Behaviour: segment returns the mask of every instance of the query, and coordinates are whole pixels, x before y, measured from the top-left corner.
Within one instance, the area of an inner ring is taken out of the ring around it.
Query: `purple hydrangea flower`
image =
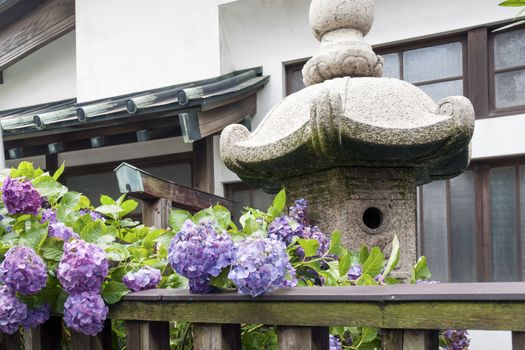
[[[50,310],[49,305],[45,304],[40,307],[35,309],[27,309],[27,314],[26,318],[21,321],[23,326],[29,328],[35,327],[44,323],[49,319],[50,315]]]
[[[329,350],[343,350],[342,345],[339,339],[336,337],[332,335],[330,335],[329,338]]]
[[[58,266],[57,276],[64,290],[69,294],[76,294],[84,292],[99,292],[102,284],[108,273],[108,263],[104,251],[99,247],[81,240],[73,240],[64,244],[64,253]]]
[[[446,350],[462,350],[467,349],[470,344],[469,333],[465,330],[445,330],[443,334],[447,343]]]
[[[280,240],[284,242],[285,244],[289,245],[296,234],[295,231],[290,224],[290,219],[286,216],[282,216],[275,219],[269,226],[268,230],[268,234],[270,238]]]
[[[88,335],[94,336],[102,330],[108,312],[108,308],[105,304],[100,294],[96,293],[83,292],[79,294],[69,296],[64,305],[64,320],[67,326],[78,332]]]
[[[24,295],[30,295],[39,292],[47,284],[47,271],[46,266],[41,257],[36,254],[34,250],[28,247],[16,246],[9,249],[5,255],[5,259],[0,266],[0,281],[6,285],[11,289]]]
[[[64,224],[60,222],[55,222],[57,223],[50,224],[48,228],[48,236],[57,238],[66,242],[70,240],[72,238],[79,239],[79,235],[72,230],[72,229],[68,227]]]
[[[135,272],[128,272],[123,278],[123,282],[129,289],[133,291],[137,291],[156,288],[160,282],[161,278],[161,271],[157,269],[146,266]]]
[[[105,223],[105,219],[102,214],[99,213],[89,209],[82,209],[78,212],[82,215],[89,214],[92,220],[94,221],[101,220]]]
[[[48,222],[51,224],[57,223],[57,219],[56,212],[51,209],[46,209],[42,211],[42,218],[41,223]]]
[[[298,223],[302,225],[306,225],[307,223],[307,211],[308,207],[307,202],[305,199],[297,199],[291,207],[289,207],[289,214],[292,219]]]
[[[238,288],[240,293],[250,294],[254,297],[265,293],[277,288],[286,287],[292,287],[296,285],[295,271],[291,265],[288,257],[284,243],[278,240],[273,240],[269,238],[250,237],[235,243],[235,257],[228,278],[231,279]]]
[[[15,333],[18,329],[20,325],[22,320],[26,318],[27,314],[27,306],[18,300],[12,291],[6,286],[0,286],[0,332],[4,333],[11,334]]]
[[[352,281],[354,281],[360,278],[362,274],[362,269],[360,265],[356,264],[355,264],[351,266],[348,272],[348,279]]]
[[[218,233],[210,223],[206,222],[196,225],[191,220],[187,220],[178,234],[173,237],[170,245],[168,259],[172,267],[176,272],[190,280],[196,279],[200,282],[192,285],[202,285],[206,279],[218,276],[221,272],[223,268],[231,264],[233,252],[233,242],[227,233]],[[190,291],[197,293],[199,292],[193,288],[190,282]]]
[[[28,214],[37,215],[42,203],[42,198],[30,181],[22,181],[18,179],[13,179],[8,177],[3,181],[2,192],[2,199],[6,208],[10,214]]]
[[[210,279],[207,277],[203,278],[193,278],[188,280],[189,289],[191,293],[202,294],[210,293],[214,291],[215,289],[210,283]]]

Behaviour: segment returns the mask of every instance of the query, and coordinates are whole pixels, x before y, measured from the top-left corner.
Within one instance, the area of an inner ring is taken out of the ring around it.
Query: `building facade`
[[[302,88],[301,65],[319,48],[308,26],[309,0],[157,0],[146,2],[135,0],[83,0],[11,1],[0,2],[0,68],[3,80],[0,88],[0,115],[6,118],[33,116],[35,106],[41,114],[57,111],[57,102],[67,103],[63,108],[79,108],[158,94],[167,97],[161,105],[144,105],[135,113],[111,110],[100,117],[119,121],[94,120],[93,124],[77,122],[76,111],[69,121],[40,130],[34,125],[12,131],[4,130],[7,164],[12,166],[24,158],[50,170],[64,161],[68,169],[64,179],[69,187],[89,193],[106,193],[116,195],[117,189],[112,169],[123,160],[174,181],[235,199],[239,211],[245,204],[264,208],[272,197],[243,183],[221,163],[218,147],[218,133],[230,122],[242,122],[255,127],[270,109],[285,96]],[[477,120],[472,146],[472,163],[466,173],[454,179],[426,184],[419,189],[419,253],[427,256],[435,280],[457,282],[525,280],[525,27],[519,26],[500,31],[494,31],[513,21],[517,9],[497,7],[497,0],[456,1],[376,0],[375,24],[366,39],[385,60],[385,76],[409,81],[437,100],[450,95],[463,95],[470,98],[474,106]],[[231,81],[210,95],[200,94],[191,109],[168,97],[183,88],[215,84],[243,74],[252,69],[254,75],[244,81]],[[499,334],[483,338],[484,348],[502,348],[500,340],[510,342],[510,337]],[[55,15],[55,21],[44,26],[38,19],[50,14]],[[23,34],[31,24],[33,36]],[[496,339],[500,347],[490,345]]]

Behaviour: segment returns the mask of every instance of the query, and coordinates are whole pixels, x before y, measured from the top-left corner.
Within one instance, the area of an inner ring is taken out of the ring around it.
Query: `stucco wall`
[[[141,0],[76,0],[76,7],[78,100],[87,101],[216,76],[220,74],[219,24],[217,0],[151,0],[146,2]]]
[[[3,71],[4,84],[0,84],[0,110],[9,109],[76,97],[75,42],[75,33],[71,32],[60,38],[30,55]]]

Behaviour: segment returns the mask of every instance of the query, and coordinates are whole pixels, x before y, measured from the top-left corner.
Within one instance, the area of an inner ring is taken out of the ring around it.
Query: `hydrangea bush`
[[[137,203],[122,196],[115,200],[102,194],[99,206],[94,207],[83,194],[70,191],[58,182],[63,166],[53,176],[33,167],[24,161],[19,167],[2,174],[2,201],[0,205],[0,332],[12,334],[22,327],[35,327],[45,322],[51,314],[62,315],[67,328],[92,336],[103,330],[109,305],[118,302],[127,292],[155,288],[172,288],[189,287],[191,293],[209,293],[221,289],[230,289],[256,297],[276,289],[293,287],[378,285],[401,283],[390,275],[396,267],[399,257],[399,241],[394,238],[388,260],[379,248],[362,247],[358,252],[350,252],[340,245],[340,232],[327,233],[308,222],[308,203],[303,199],[296,200],[291,207],[286,208],[286,194],[281,190],[267,212],[247,207],[237,227],[227,209],[217,205],[194,214],[180,210],[172,210],[169,230],[146,227],[125,217],[136,208]],[[366,327],[331,327],[330,349],[380,349],[381,337],[379,330]],[[244,349],[277,349],[277,336],[274,328],[261,325],[242,325]],[[442,349],[468,349],[467,333],[461,330],[446,330],[441,337]],[[191,349],[191,342],[186,340],[191,325],[179,322],[172,329],[172,344],[180,349]],[[410,283],[425,283],[431,276],[423,256],[414,267]],[[114,336],[123,336],[121,323],[113,321]]]

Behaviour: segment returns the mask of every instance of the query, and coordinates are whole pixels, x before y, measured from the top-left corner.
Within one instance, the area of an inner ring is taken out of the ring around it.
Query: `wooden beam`
[[[278,327],[278,345],[280,350],[329,350],[329,331],[328,327]]]
[[[202,324],[193,324],[193,346],[194,350],[206,350],[210,349],[217,350],[241,350],[241,334],[240,325]]]
[[[23,58],[58,38],[71,31],[75,28],[75,0],[48,0],[31,12],[19,20],[15,22],[0,32],[0,71],[14,64]]]
[[[512,332],[512,350],[525,350],[525,332]]]
[[[128,193],[130,197],[137,198],[143,200],[156,200],[161,198],[165,198],[171,201],[173,206],[178,208],[185,209],[192,211],[198,211],[207,208],[216,204],[222,205],[232,212],[234,202],[228,199],[184,186],[176,184],[170,181],[159,178],[126,163],[122,163],[115,171],[121,193]]]
[[[19,350],[21,346],[20,334],[17,332],[12,335],[4,334],[5,333],[0,333],[0,349],[5,350]]]
[[[472,102],[475,112],[476,118],[484,118],[489,117],[490,112],[489,103],[488,57],[488,29],[486,27],[469,30],[467,36],[467,63],[468,71],[467,78],[468,80],[467,85],[468,97]]]
[[[170,345],[169,322],[158,322],[136,321],[126,321],[126,350],[170,350]]]
[[[193,188],[210,193],[214,193],[214,170],[213,147],[213,137],[208,137],[203,139],[193,142],[193,161],[192,176]]]

